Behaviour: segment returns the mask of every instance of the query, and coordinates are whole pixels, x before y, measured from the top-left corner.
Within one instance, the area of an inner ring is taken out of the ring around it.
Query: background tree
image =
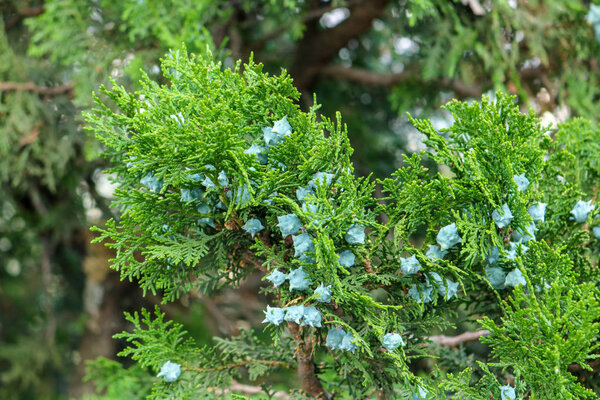
[[[98,144],[83,133],[80,112],[91,105],[90,92],[112,77],[129,88],[137,88],[141,68],[162,82],[158,59],[184,42],[191,52],[203,52],[207,44],[227,66],[239,58],[247,60],[251,51],[273,74],[286,67],[303,96],[303,108],[311,104],[314,91],[326,116],[341,109],[349,126],[357,173],[385,177],[402,164],[401,153],[422,149],[417,132],[409,127],[405,112],[430,117],[443,126],[449,115],[437,112],[438,106],[453,97],[476,98],[490,90],[501,89],[518,94],[520,103],[560,116],[568,113],[597,118],[597,46],[594,15],[587,1],[504,2],[390,1],[240,1],[226,2],[204,1],[54,1],[2,1],[0,10],[2,14],[0,80],[1,102],[0,119],[2,202],[0,290],[2,350],[0,356],[1,398],[37,398],[41,392],[65,395],[72,369],[97,334],[106,338],[119,328],[117,310],[136,303],[114,276],[106,274],[108,254],[99,248],[86,246],[88,221],[113,215],[106,205]],[[210,313],[222,328],[212,334],[223,334],[238,328],[219,313]],[[109,315],[116,325],[100,331],[94,320],[106,320]],[[203,297],[201,311],[194,312],[216,311],[214,301]],[[80,315],[84,311],[90,314],[85,331]],[[99,352],[107,355],[115,352],[112,343]],[[197,336],[205,336],[201,327],[195,326]],[[224,295],[219,302],[237,301]]]

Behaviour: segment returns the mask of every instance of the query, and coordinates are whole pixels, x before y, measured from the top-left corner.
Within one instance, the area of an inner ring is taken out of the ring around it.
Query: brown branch
[[[266,34],[259,40],[253,43],[251,43],[249,47],[256,51],[262,50],[265,46],[268,41],[272,40],[277,38],[290,29],[288,25],[284,25]],[[338,6],[328,6],[325,7],[308,10],[305,15],[301,18],[301,22],[304,24],[308,23],[322,16],[328,12],[341,8]],[[356,0],[348,2],[347,7],[352,7],[360,2]]]
[[[220,389],[218,388],[214,389],[214,393],[218,395],[225,394],[231,392],[240,392],[251,395],[265,393],[261,387],[253,386],[249,385],[241,384],[237,382],[233,381],[230,385],[228,389]],[[288,394],[278,391],[280,392],[270,392],[270,398],[285,399],[290,399],[290,396]]]
[[[377,73],[367,69],[351,67],[346,67],[339,65],[331,65],[323,68],[320,72],[321,75],[337,80],[347,80],[370,86],[394,86],[414,78],[414,74],[405,72],[399,73]]]
[[[544,65],[540,65],[535,67],[530,67],[524,68],[519,71],[519,75],[521,79],[534,79],[540,77],[540,75],[547,71],[547,69]]]
[[[471,97],[480,98],[484,90],[483,86],[478,84],[469,84],[459,80],[448,77],[426,81],[422,79],[420,70],[415,68],[409,69],[400,73],[379,73],[367,69],[355,67],[345,67],[341,65],[329,65],[321,69],[319,73],[322,76],[341,81],[349,81],[368,86],[379,86],[388,87],[400,85],[406,82],[418,83],[424,85],[430,85],[452,90],[459,98],[467,98]],[[519,71],[519,75],[522,80],[529,80],[544,77],[545,66],[532,67],[526,68]]]
[[[40,132],[40,128],[41,128],[43,124],[41,122],[37,122],[31,130],[26,136],[22,137],[20,141],[19,140],[19,145],[22,147],[32,143],[37,140],[38,137]]]
[[[433,84],[437,86],[450,89],[454,91],[460,98],[473,97],[477,98],[481,97],[483,92],[483,88],[476,84],[470,85],[464,82],[454,79],[446,77],[436,81],[432,81]]]
[[[198,291],[190,292],[193,297],[198,299],[202,304],[207,312],[212,318],[216,322],[215,326],[223,333],[227,335],[233,334],[237,333],[234,324],[223,314],[219,308],[211,298],[205,295]]]
[[[462,4],[467,6],[472,10],[473,14],[478,16],[485,15],[486,11],[484,7],[480,4],[479,0],[462,0]]]
[[[580,364],[573,363],[573,364],[568,365],[568,371],[572,373],[585,373],[596,374],[599,370],[600,372],[600,359],[595,359],[593,360],[588,362],[587,365],[593,369],[591,371],[583,368]]]
[[[47,238],[42,239],[43,247],[42,245],[43,250],[41,262],[41,279],[44,286],[43,301],[42,307],[43,307],[47,321],[45,332],[46,339],[49,345],[53,345],[55,338],[57,326],[57,320],[53,304],[52,283],[53,274],[52,269],[51,255],[54,253],[55,245]]]
[[[300,381],[305,392],[312,396],[322,399],[323,398],[328,399],[332,396],[326,392],[316,374],[313,356],[313,348],[310,340],[303,339],[300,334],[300,329],[299,325],[293,322],[288,322],[288,328],[292,335],[295,339],[297,344],[297,370]]]
[[[479,331],[470,332],[468,331],[456,336],[449,336],[441,335],[428,337],[427,339],[433,342],[443,346],[450,347],[457,347],[461,344],[471,342],[478,341],[481,336],[485,336],[491,333],[487,330],[481,330]]]
[[[243,261],[252,265],[257,269],[265,273],[269,272],[268,271],[266,267],[258,260],[257,260],[255,256],[250,250],[246,250],[242,255],[242,259]]]
[[[73,96],[73,88],[71,84],[66,84],[53,87],[41,87],[32,82],[0,82],[0,92],[9,91],[30,91],[41,95],[48,96],[53,96],[65,94],[69,96]]]
[[[268,365],[275,367],[279,367],[291,369],[295,369],[295,366],[289,363],[283,361],[273,360],[251,359],[247,359],[242,361],[237,362],[218,366],[213,368],[199,368],[187,365],[184,365],[184,369],[195,372],[200,373],[213,372],[226,370],[243,367],[249,364],[254,363],[258,363]]]
[[[350,8],[350,16],[334,28],[322,30],[317,21],[309,22],[304,36],[298,44],[294,63],[290,73],[294,78],[295,85],[303,92],[309,92],[319,71],[352,39],[358,37],[371,28],[372,21],[381,15],[390,0],[365,0]]]
[[[395,86],[410,81],[442,87],[453,90],[460,98],[473,97],[480,97],[483,89],[477,85],[472,85],[453,79],[449,78],[427,81],[421,81],[420,73],[416,71],[407,71],[399,73],[378,73],[363,68],[347,67],[339,65],[331,65],[321,69],[320,74],[337,80],[341,80],[352,81],[361,84],[371,86]]]
[[[40,15],[45,11],[43,5],[38,7],[26,7],[22,9],[18,10],[17,14],[13,15],[5,24],[5,30],[8,31],[25,18]]]

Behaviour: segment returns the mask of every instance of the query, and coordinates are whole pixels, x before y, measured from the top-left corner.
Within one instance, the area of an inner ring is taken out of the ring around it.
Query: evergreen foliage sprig
[[[196,57],[181,49],[163,59],[163,73],[172,83],[162,86],[145,77],[142,90],[134,94],[117,85],[100,91],[119,107],[116,113],[97,96],[98,109],[86,116],[115,166],[110,170],[119,186],[115,203],[122,211],[120,221],[109,221],[98,240],[110,239],[117,252],[114,264],[124,278],[136,279],[144,289],[161,294],[167,303],[192,290],[210,291],[239,282],[253,272],[263,273],[268,283],[264,289],[273,303],[265,312],[265,322],[277,351],[255,341],[250,333],[218,342],[213,348],[196,348],[177,326],[164,322],[162,314],[129,317],[135,332],[118,335],[132,344],[122,353],[157,372],[167,361],[179,366],[172,382],[156,380],[151,398],[205,396],[208,391],[224,388],[245,369],[251,382],[279,367],[294,365],[305,394],[316,397],[389,398],[515,398],[515,393],[530,398],[593,398],[592,392],[571,371],[574,365],[590,371],[598,339],[597,249],[598,239],[589,235],[596,213],[594,183],[569,177],[594,176],[599,148],[586,144],[597,132],[581,121],[563,125],[553,141],[533,114],[521,114],[511,98],[498,92],[497,99],[471,103],[451,102],[444,107],[454,115],[454,125],[438,133],[428,120],[410,120],[427,138],[428,152],[405,158],[405,166],[381,182],[383,198],[375,198],[375,182],[353,176],[352,150],[339,114],[335,122],[317,114],[318,105],[303,113],[296,103],[299,96],[285,70],[277,77],[265,74],[254,61],[228,69],[213,61],[210,52]],[[490,356],[478,362],[476,370],[441,370],[429,377],[414,376],[409,367],[413,362],[433,355],[430,335],[454,326],[447,317],[466,313],[473,324],[489,329]],[[447,172],[433,174],[422,165],[426,157]],[[571,142],[572,134],[584,130],[587,138]],[[516,388],[501,381],[517,382]]]

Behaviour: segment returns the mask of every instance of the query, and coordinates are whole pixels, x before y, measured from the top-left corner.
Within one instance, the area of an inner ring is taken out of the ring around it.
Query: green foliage
[[[469,399],[476,400],[500,399],[501,395],[500,384],[495,376],[485,364],[479,362],[479,366],[482,372],[483,377],[473,384],[473,370],[468,368],[461,372],[456,374],[449,374],[446,379],[440,384],[444,389],[453,393],[453,398]],[[518,377],[515,379],[516,393],[521,396],[521,383]]]
[[[236,284],[252,270],[288,272],[302,267],[310,279],[308,290],[290,290],[287,283],[264,288],[279,308],[300,305],[317,307],[322,327],[299,327],[296,322],[266,326],[278,350],[263,348],[246,333],[200,349],[184,337],[181,327],[165,322],[162,316],[129,317],[135,331],[118,335],[133,344],[121,353],[156,371],[167,359],[179,363],[185,371],[176,384],[155,383],[152,395],[196,396],[240,378],[239,371],[229,366],[247,362],[248,379],[255,381],[281,362],[293,363],[292,353],[298,354],[297,367],[302,372],[306,361],[321,360],[319,375],[326,391],[343,397],[364,398],[379,393],[397,399],[421,392],[434,399],[454,392],[457,398],[497,398],[502,377],[517,376],[517,391],[530,398],[593,398],[592,392],[570,372],[574,365],[589,371],[598,340],[598,275],[594,273],[588,226],[569,220],[571,208],[593,183],[574,180],[566,184],[572,194],[558,201],[551,197],[557,187],[547,172],[565,169],[564,174],[594,174],[599,148],[587,145],[597,132],[583,122],[563,125],[554,142],[533,114],[521,114],[511,97],[498,93],[496,102],[488,99],[470,104],[453,101],[444,107],[453,114],[454,124],[438,133],[429,121],[410,118],[414,126],[427,137],[428,153],[405,157],[406,166],[381,183],[385,197],[377,201],[371,180],[352,176],[351,148],[339,115],[336,122],[316,115],[317,105],[305,113],[295,105],[298,95],[285,71],[279,76],[264,74],[260,63],[224,68],[207,54],[190,57],[183,48],[164,58],[163,71],[173,84],[160,86],[145,77],[142,90],[134,95],[116,85],[101,91],[121,110],[115,114],[100,98],[87,119],[107,149],[106,154],[116,164],[111,170],[119,187],[115,203],[123,211],[120,221],[110,221],[101,234],[118,250],[114,265],[124,277],[139,279],[143,288],[162,294],[165,302],[197,287],[209,292],[219,287]],[[437,351],[437,357],[448,357],[436,380],[413,375],[408,367],[419,359],[436,355],[428,345],[432,333],[454,327],[446,317],[460,313],[462,306],[492,334],[483,340],[491,345],[489,355],[476,363],[452,362],[459,354]],[[525,230],[533,221],[528,207],[541,201],[550,203],[534,239],[517,244],[516,231]],[[282,236],[277,216],[297,214],[303,227],[292,240]],[[280,129],[286,119],[292,127],[275,146],[263,141],[264,128]],[[399,332],[407,346],[391,351],[382,349],[382,337],[389,332]],[[336,328],[354,339],[341,350],[333,350],[328,335]],[[492,266],[527,283],[507,279],[501,288],[491,282],[487,271]],[[331,286],[332,303],[316,303],[312,290],[322,283]],[[258,218],[266,228],[253,239],[240,228],[250,218]],[[498,227],[492,214],[506,204],[514,216],[507,227]],[[337,253],[350,249],[357,259],[349,270],[339,265]],[[448,244],[440,239],[440,228],[455,226],[460,237]],[[424,250],[437,242],[448,253],[434,259]],[[422,164],[425,156],[447,173],[432,174]],[[254,144],[266,148],[264,161],[246,151]],[[458,298],[448,298],[446,282],[459,282]],[[194,200],[182,199],[182,190],[204,189]],[[419,263],[418,274],[403,268],[409,256]],[[349,237],[349,229],[358,226],[367,228],[364,241],[360,235]],[[518,187],[514,177],[522,174],[530,182],[527,188]],[[300,385],[313,396],[306,377],[300,373]],[[301,251],[299,245],[302,234],[313,244]],[[331,173],[331,181],[317,181],[320,173]],[[569,139],[583,130],[588,133],[578,142]],[[311,186],[315,191],[306,197],[299,193]],[[548,380],[548,370],[554,371],[556,379]],[[584,156],[573,165],[575,153]],[[495,246],[499,260],[491,260]]]
[[[9,187],[25,191],[36,182],[54,192],[66,176],[75,155],[74,147],[81,144],[83,138],[76,126],[75,109],[63,95],[43,100],[37,93],[24,91],[5,92],[0,100],[0,128],[3,132],[0,136],[0,180]],[[9,44],[10,37],[4,30],[0,30],[0,52],[2,56],[2,66],[0,72],[3,80],[16,82],[26,79],[26,70],[43,63],[25,56]],[[47,68],[39,79],[52,81],[53,75],[57,73],[57,69]],[[50,113],[46,107],[61,110],[57,113]]]
[[[482,321],[482,327],[490,330],[490,337],[483,338],[484,343],[490,343],[492,355],[499,360],[497,366],[514,368],[515,372],[527,383],[531,391],[530,398],[597,398],[597,395],[576,383],[576,379],[568,370],[569,365],[578,365],[585,369],[591,369],[587,362],[597,347],[598,324],[597,320],[600,313],[597,302],[597,288],[593,284],[570,285],[566,279],[552,282],[549,289],[536,288],[531,284],[527,285],[527,295],[521,286],[517,287],[509,300],[511,305],[504,303],[503,308],[506,313],[506,317],[501,318],[501,325],[487,318]],[[551,375],[551,382],[546,382]]]
[[[47,380],[46,371],[59,368],[61,363],[60,355],[57,352],[58,348],[42,349],[38,349],[38,345],[39,341],[44,339],[32,334],[16,340],[9,346],[3,346],[0,350],[0,362],[4,363],[10,362],[8,368],[3,369],[2,377],[2,386],[0,390],[3,399],[12,400],[16,400],[20,399],[20,393],[16,392],[15,388],[27,394],[36,392],[31,388],[38,388],[45,391],[52,392],[52,388]]]
[[[508,289],[490,289],[484,259],[496,245],[507,251],[513,230],[528,226],[527,205],[538,200],[548,204],[546,223],[538,224],[537,239],[521,257],[526,274],[534,286],[565,279],[576,288],[583,282],[597,283],[598,242],[589,229],[598,226],[595,209],[585,225],[568,219],[577,200],[597,200],[599,134],[594,123],[575,119],[544,135],[533,116],[521,116],[505,97],[479,105],[452,104],[442,113],[437,107],[452,97],[477,97],[491,89],[506,89],[540,113],[568,105],[571,114],[597,118],[598,44],[587,2],[557,0],[525,3],[429,0],[390,3],[380,9],[371,29],[359,30],[354,18],[379,1],[161,1],[6,0],[0,10],[0,177],[3,195],[0,201],[0,398],[39,398],[65,395],[84,321],[83,230],[87,229],[86,215],[114,216],[97,187],[104,162],[96,160],[101,144],[82,133],[80,111],[93,103],[90,92],[113,77],[126,119],[105,109],[106,122],[99,123],[107,141],[121,188],[116,205],[125,213],[103,229],[119,253],[114,262],[124,278],[139,282],[145,292],[161,294],[165,302],[179,298],[187,305],[187,293],[198,290],[208,293],[239,283],[257,272],[280,268],[285,272],[302,265],[314,280],[311,289],[322,281],[333,286],[335,306],[318,305],[326,322],[323,329],[302,333],[316,340],[314,358],[325,361],[318,373],[329,389],[359,397],[375,396],[375,388],[386,386],[410,398],[408,364],[413,372],[435,362],[446,373],[473,367],[473,380],[488,376],[471,362],[464,364],[463,354],[494,363],[485,348],[438,354],[422,339],[439,331],[472,329],[482,314],[501,325]],[[279,237],[275,217],[292,212],[298,214],[315,240],[315,263],[295,259],[291,241]],[[230,198],[219,185],[207,194],[223,207],[207,212],[197,200],[182,201],[179,191],[199,186],[190,176],[197,171],[219,177],[203,167],[211,163],[228,173]],[[296,133],[271,152],[267,168],[242,151],[262,141],[260,130],[287,114]],[[434,289],[433,304],[418,304],[405,295],[413,287],[423,289],[432,271],[460,283],[459,297],[446,303]],[[230,68],[254,51],[265,67],[250,64],[255,77],[241,78],[234,73],[212,83],[201,69],[213,57]],[[433,262],[423,255],[441,227],[455,221],[463,240],[442,262]],[[144,369],[105,366],[116,375],[131,373],[131,381],[111,379],[106,396],[119,397],[121,393],[149,393],[152,381],[143,379]],[[511,174],[526,173],[533,185],[508,201],[515,218],[508,229],[497,230],[489,216],[514,190]],[[338,325],[357,336],[364,360],[322,346],[328,328]],[[334,187],[318,189],[312,201],[317,210],[302,210],[294,192],[323,170],[336,174]],[[454,112],[456,124],[441,136],[423,121],[411,120],[428,138],[429,152],[404,159],[400,154],[425,149],[414,145],[419,137],[403,113],[407,110],[418,118],[430,117],[437,129]],[[286,77],[263,77],[262,72],[279,74],[282,66],[291,70],[308,105],[313,90],[325,106],[304,115],[295,104],[301,98]],[[411,339],[397,361],[380,352],[381,335],[394,329]],[[287,283],[281,289],[265,288],[269,303],[312,304],[311,293],[288,292]],[[348,245],[343,237],[351,222],[369,226],[366,245]],[[202,60],[199,68],[189,63],[184,52],[174,53],[161,72],[159,57],[182,42]],[[352,174],[386,177],[399,166],[404,167],[382,183],[386,204],[372,196],[379,191],[369,179],[357,180]],[[259,218],[267,228],[253,241],[239,228],[250,217]],[[411,276],[397,272],[402,259],[414,254],[422,265],[421,273]],[[160,196],[138,185],[150,171],[165,181]],[[348,272],[337,264],[337,252],[352,249],[358,261]],[[575,375],[588,387],[598,389],[595,371]],[[349,31],[328,25],[330,16],[342,13]],[[519,131],[513,136],[502,131],[502,120]],[[497,383],[489,381],[489,396],[498,397]],[[283,329],[267,328],[268,333],[278,341]],[[123,133],[141,141],[123,146]],[[503,263],[504,273],[514,269],[519,261]],[[344,114],[348,130],[335,115],[338,109]],[[510,379],[511,370],[490,373]],[[177,125],[179,112],[188,123]],[[345,135],[351,133],[354,155]],[[533,392],[524,382],[521,393]],[[352,38],[338,35],[352,30]]]
[[[0,13],[0,154],[0,307],[0,399],[56,399],[61,374],[73,363],[70,351],[81,326],[76,314],[81,308],[82,273],[73,249],[68,249],[75,231],[81,228],[83,209],[80,197],[76,192],[82,176],[90,169],[81,163],[79,150],[85,141],[80,122],[80,111],[71,102],[68,88],[60,88],[62,68],[37,58],[26,55],[29,33],[19,24],[15,24],[15,8],[27,7],[26,2],[4,1]],[[42,89],[56,86],[56,93],[38,92],[26,88],[40,82]]]
[[[242,331],[239,336],[229,339],[216,339],[213,346],[197,347],[180,325],[164,319],[164,315],[157,306],[154,318],[147,310],[142,310],[142,314],[126,315],[127,320],[133,324],[133,332],[117,334],[114,338],[123,339],[131,345],[121,352],[119,356],[130,356],[138,365],[125,369],[119,363],[101,358],[89,365],[87,378],[95,381],[99,392],[107,389],[106,395],[98,398],[109,398],[129,392],[133,398],[163,399],[168,398],[180,399],[193,398],[212,398],[215,387],[228,387],[232,378],[256,380],[263,376],[271,374],[274,370],[293,367],[293,347],[289,338],[280,342],[278,349],[260,340],[249,331]],[[167,360],[181,365],[182,372],[177,385],[163,385],[160,378],[149,378],[143,367],[156,372]]]
[[[166,360],[174,359],[176,361],[181,361],[177,358],[177,353],[183,353],[191,350],[193,343],[189,340],[184,340],[185,333],[181,325],[175,324],[171,321],[164,321],[164,313],[163,315],[158,308],[155,311],[158,317],[152,320],[149,311],[143,310],[141,319],[138,313],[131,315],[126,315],[127,320],[133,324],[134,328],[133,333],[124,333],[116,335],[115,338],[121,338],[128,342],[143,346],[143,349],[137,348],[129,348],[121,352],[120,355],[125,356],[130,356],[139,363],[141,367],[151,367],[158,370],[160,366]],[[145,324],[148,328],[144,329],[141,324]]]
[[[98,391],[105,393],[101,396],[85,396],[84,400],[94,400],[99,399],[116,400],[124,398],[135,399],[140,399],[145,398],[151,393],[152,383],[152,379],[144,369],[136,365],[126,368],[118,361],[110,360],[103,357],[88,363],[86,379],[93,381]]]

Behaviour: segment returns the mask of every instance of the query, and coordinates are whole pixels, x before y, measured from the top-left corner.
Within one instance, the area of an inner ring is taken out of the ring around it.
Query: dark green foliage
[[[117,400],[124,398],[145,398],[150,394],[152,386],[152,380],[148,375],[147,371],[136,365],[126,368],[122,364],[116,361],[103,358],[99,358],[88,364],[88,372],[87,379],[93,380],[99,392],[104,392],[104,396],[86,396],[85,399],[90,400],[100,399]]]

